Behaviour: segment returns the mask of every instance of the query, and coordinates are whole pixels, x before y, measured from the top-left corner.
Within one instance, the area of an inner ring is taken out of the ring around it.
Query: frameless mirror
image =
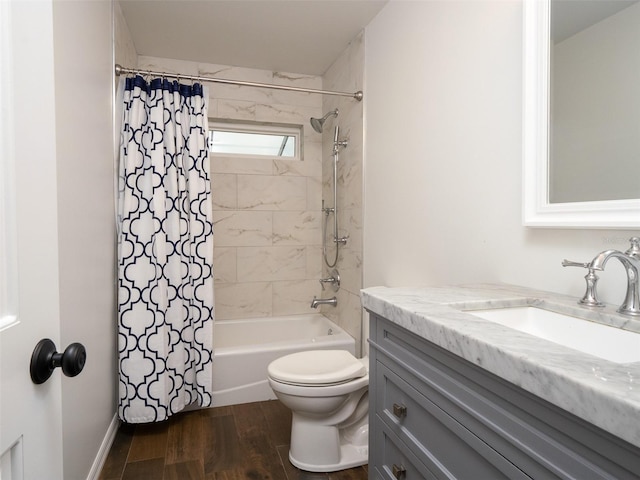
[[[524,0],[524,44],[523,221],[525,225],[547,227],[640,228],[640,55],[640,0]]]

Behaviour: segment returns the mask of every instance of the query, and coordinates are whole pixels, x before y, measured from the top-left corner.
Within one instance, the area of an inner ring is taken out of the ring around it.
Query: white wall
[[[536,229],[521,227],[521,123],[522,1],[391,1],[366,29],[365,92],[365,159],[364,286],[434,285],[479,282],[505,282],[580,296],[584,293],[584,271],[560,267],[563,258],[586,262],[604,248],[626,249],[631,231]],[[603,300],[619,304],[625,296],[626,278],[619,262],[610,262],[602,275],[599,289]]]
[[[64,479],[86,479],[115,413],[116,386],[115,359],[115,312],[113,165],[112,106],[113,78],[112,6],[109,0],[97,0],[90,2],[54,2],[54,39],[58,189],[58,223],[61,341],[60,349],[73,342],[82,342],[88,351],[85,370],[75,378],[62,378]]]

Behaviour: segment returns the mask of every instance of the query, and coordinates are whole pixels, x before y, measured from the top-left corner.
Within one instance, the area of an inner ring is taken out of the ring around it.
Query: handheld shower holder
[[[348,239],[349,239],[349,235],[346,235],[342,237],[335,237],[334,239],[334,243],[344,245],[346,244]]]
[[[331,207],[323,207],[322,210],[326,215],[328,215],[335,212],[335,208]]]

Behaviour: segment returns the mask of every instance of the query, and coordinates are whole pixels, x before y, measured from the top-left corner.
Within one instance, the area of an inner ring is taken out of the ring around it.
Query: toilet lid
[[[268,375],[275,380],[285,383],[304,385],[323,385],[339,383],[364,376],[367,372],[365,365],[348,352],[344,350],[315,350],[295,353],[284,356],[273,361],[268,367]]]

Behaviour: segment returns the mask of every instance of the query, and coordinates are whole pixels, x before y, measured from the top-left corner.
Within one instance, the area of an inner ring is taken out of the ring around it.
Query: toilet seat
[[[313,350],[295,353],[284,356],[272,362],[268,368],[269,377],[278,382],[293,385],[316,387],[336,385],[349,382],[354,379],[363,377],[368,374],[364,364],[350,353],[344,350]]]

